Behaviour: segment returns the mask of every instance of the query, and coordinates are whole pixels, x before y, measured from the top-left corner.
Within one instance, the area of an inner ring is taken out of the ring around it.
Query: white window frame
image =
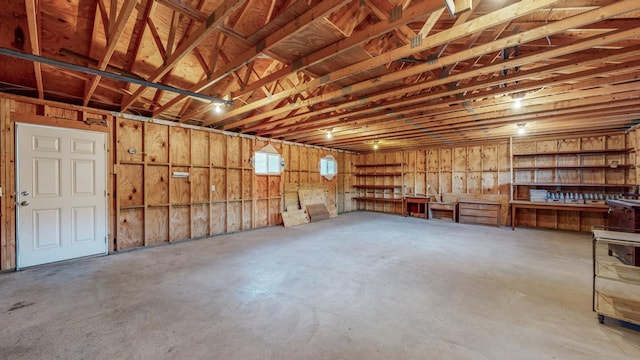
[[[253,166],[255,175],[280,175],[284,168],[284,162],[281,156],[277,151],[272,145],[268,145],[263,148],[254,152],[251,162]]]
[[[337,175],[338,171],[338,164],[335,158],[331,155],[327,155],[320,159],[319,166],[320,175],[324,177],[328,180],[330,180]]]

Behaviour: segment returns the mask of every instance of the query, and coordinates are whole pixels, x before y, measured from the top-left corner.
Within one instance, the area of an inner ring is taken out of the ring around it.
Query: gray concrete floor
[[[0,359],[440,359],[640,359],[640,332],[617,325],[600,325],[591,309],[591,235],[520,228],[516,229],[460,224],[357,211],[326,221],[289,228],[275,227],[90,259],[79,260],[0,275]]]

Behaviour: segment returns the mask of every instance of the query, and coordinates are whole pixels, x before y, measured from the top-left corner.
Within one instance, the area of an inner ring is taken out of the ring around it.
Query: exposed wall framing
[[[15,165],[14,124],[17,120],[44,125],[106,131],[109,135],[108,158],[109,252],[160,244],[280,224],[282,220],[280,213],[284,210],[283,187],[285,182],[295,182],[302,185],[312,182],[324,184],[332,201],[341,212],[353,210],[350,191],[351,164],[357,155],[329,149],[252,137],[183,125],[143,119],[115,117],[112,113],[77,106],[8,95],[0,97],[0,182],[3,192],[0,202],[0,270],[14,269],[16,260],[15,245]],[[286,164],[284,172],[278,176],[255,176],[250,162],[253,152],[270,143],[281,153]],[[331,154],[339,161],[339,175],[330,181],[320,177],[318,166],[320,158]],[[188,178],[173,177],[174,172],[189,173]],[[86,119],[96,119],[108,126],[97,124]]]

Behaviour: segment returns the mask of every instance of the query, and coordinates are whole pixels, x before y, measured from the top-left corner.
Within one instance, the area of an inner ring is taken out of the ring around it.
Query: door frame
[[[20,200],[18,188],[19,182],[19,167],[20,163],[19,142],[19,127],[25,127],[48,128],[52,129],[76,132],[82,132],[87,131],[101,133],[105,136],[105,147],[102,151],[105,163],[104,173],[105,179],[105,205],[104,232],[105,236],[104,249],[104,253],[52,262],[50,264],[82,258],[109,255],[109,242],[110,226],[109,221],[110,217],[109,200],[110,187],[109,162],[109,149],[110,133],[108,128],[104,131],[96,129],[73,127],[55,126],[43,124],[35,121],[18,121],[14,121],[14,148],[15,160],[14,169],[15,201],[15,258],[16,272],[22,269],[20,262],[20,208],[19,204]],[[36,266],[47,265],[42,264]]]

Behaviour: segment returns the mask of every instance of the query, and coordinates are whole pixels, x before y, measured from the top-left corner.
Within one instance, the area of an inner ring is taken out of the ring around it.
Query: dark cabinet
[[[640,201],[634,200],[608,200],[607,203],[610,208],[608,219],[608,226],[611,228],[617,228],[628,229],[636,232],[640,232]],[[629,265],[640,266],[640,248],[631,246],[609,244],[609,250],[610,254],[614,255],[624,263]]]

